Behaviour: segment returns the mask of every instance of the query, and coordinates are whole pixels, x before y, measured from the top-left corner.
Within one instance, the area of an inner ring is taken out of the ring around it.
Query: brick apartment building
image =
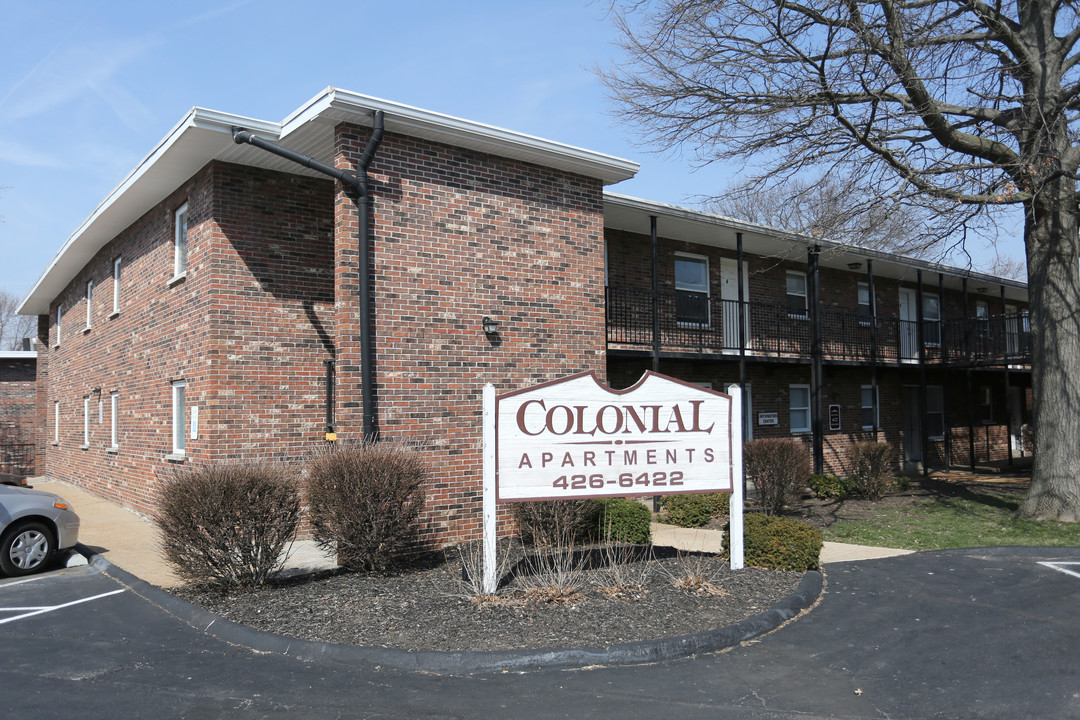
[[[425,532],[430,543],[478,534],[480,519],[480,397],[485,382],[504,392],[588,369],[622,388],[650,369],[719,388],[744,378],[749,396],[746,428],[754,436],[804,437],[825,469],[842,471],[842,447],[851,440],[878,437],[895,443],[909,465],[1001,459],[1025,452],[1019,434],[1030,404],[1025,284],[847,246],[782,235],[763,227],[604,192],[638,170],[632,162],[509,131],[330,88],[278,124],[194,108],[70,237],[25,298],[19,312],[39,316],[36,425],[43,456],[37,469],[144,512],[152,512],[160,483],[185,463],[298,458],[333,430],[339,439],[359,439],[367,432],[420,442],[427,450],[432,476]],[[370,287],[363,281],[360,237],[365,231],[358,194],[370,203]],[[245,140],[243,130],[324,163],[304,165]],[[741,251],[745,268],[741,305],[735,269]],[[326,167],[357,172],[332,179]]]

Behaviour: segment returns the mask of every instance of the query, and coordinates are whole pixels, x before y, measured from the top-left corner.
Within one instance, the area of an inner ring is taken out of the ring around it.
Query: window
[[[934,294],[924,293],[923,298],[923,313],[924,343],[928,345],[940,346],[941,340],[941,324],[940,301],[938,296]]]
[[[110,393],[110,448],[114,450],[119,447],[118,436],[118,421],[119,399],[119,393],[115,391]]]
[[[112,312],[114,316],[120,312],[120,288],[121,272],[122,258],[116,257],[113,263],[113,285]]]
[[[708,325],[710,317],[709,296],[710,290],[708,261],[705,257],[680,253],[675,255],[676,321],[681,324]]]
[[[790,417],[790,431],[794,433],[811,432],[810,411],[810,385],[789,385],[790,399],[789,403]]]
[[[980,337],[988,337],[990,333],[988,303],[985,301],[976,301],[976,324],[977,332]]]
[[[880,427],[880,420],[876,388],[871,385],[863,385],[861,388],[861,424],[863,429],[868,430],[872,430],[876,427]]]
[[[978,393],[978,406],[982,425],[994,425],[993,398],[992,388],[988,386],[980,386]]]
[[[798,271],[788,271],[786,278],[787,308],[789,317],[796,318],[807,318],[807,278],[805,273]]]
[[[54,401],[54,433],[53,444],[59,444],[60,440],[60,405],[59,401]]]
[[[866,326],[870,325],[876,315],[875,309],[875,304],[871,301],[869,283],[858,283],[857,300],[858,305],[857,314],[860,324]]]
[[[55,347],[60,347],[61,329],[62,307],[62,303],[57,305],[56,324],[56,330]]]
[[[83,425],[83,441],[82,445],[84,448],[89,447],[90,441],[90,396],[84,396],[83,403],[84,410]]]
[[[944,407],[942,386],[927,386],[926,407],[927,434],[928,438],[938,440],[944,438]]]
[[[85,330],[90,330],[92,323],[92,305],[93,285],[93,281],[88,281],[86,285],[86,323]]]
[[[174,249],[174,277],[181,277],[186,273],[187,267],[188,243],[188,205],[186,203],[175,212]]]
[[[184,380],[180,380],[172,382],[172,431],[173,445],[172,452],[176,455],[185,455],[185,427],[186,423],[185,398],[186,384]]]

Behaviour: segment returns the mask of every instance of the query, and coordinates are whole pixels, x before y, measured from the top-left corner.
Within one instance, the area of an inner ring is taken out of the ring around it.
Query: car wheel
[[[10,576],[26,575],[42,570],[53,555],[56,543],[52,531],[43,524],[36,522],[28,522],[11,527],[0,540],[0,570]]]

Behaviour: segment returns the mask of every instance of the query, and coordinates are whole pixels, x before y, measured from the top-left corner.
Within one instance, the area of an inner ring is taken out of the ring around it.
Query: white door
[[[721,284],[721,297],[723,308],[723,347],[726,352],[737,352],[739,348],[738,310],[739,280],[736,276],[737,260],[725,258],[721,258],[720,276]],[[751,344],[748,305],[750,299],[746,280],[747,276],[747,264],[744,260],[742,271],[743,298],[744,302],[743,313],[743,327],[745,347],[749,348]]]
[[[901,361],[913,361],[918,359],[917,332],[917,319],[916,292],[909,288],[899,288],[899,310],[900,322],[899,327],[900,357]]]
[[[1009,419],[1009,433],[1012,450],[1023,455],[1023,443],[1022,438],[1023,416],[1024,389],[1017,387],[1009,387],[1008,391]]]

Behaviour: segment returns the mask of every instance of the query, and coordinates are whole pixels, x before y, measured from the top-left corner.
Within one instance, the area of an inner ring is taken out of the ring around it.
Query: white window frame
[[[809,384],[791,384],[789,387],[789,429],[792,434],[803,433],[808,433],[812,431],[811,405],[812,401],[811,394],[811,389]],[[794,405],[795,390],[805,390],[806,396],[806,405]],[[796,426],[792,416],[795,411],[805,412],[806,420],[805,426]]]
[[[110,394],[110,449],[115,450],[119,447],[118,429],[119,391],[112,391]]]
[[[809,319],[808,306],[808,296],[809,292],[807,275],[804,271],[787,270],[785,277],[785,306],[787,310],[788,317],[798,319]],[[792,312],[790,300],[788,299],[792,297],[802,297],[803,301],[803,308],[801,314]],[[801,279],[802,287],[801,293],[791,291],[791,280],[794,278]]]
[[[930,440],[943,440],[945,436],[944,398],[942,386],[927,386],[926,391],[926,408],[927,438]],[[941,418],[941,434],[935,435],[930,434],[930,423],[929,419],[931,415],[939,415]],[[931,400],[936,398],[938,407],[937,409],[933,409]]]
[[[675,277],[675,292],[686,292],[703,293],[705,297],[705,318],[702,322],[688,321],[679,321],[677,326],[694,328],[701,327],[709,327],[711,323],[711,278],[709,258],[703,255],[680,251],[676,251],[674,256],[673,269]],[[677,263],[681,260],[703,264],[705,281],[703,285],[689,285],[678,281]]]
[[[116,257],[113,262],[113,281],[112,316],[118,315],[120,311],[120,290],[122,257]]]
[[[924,342],[925,346],[938,347],[941,343],[941,336],[943,331],[942,314],[942,304],[941,299],[937,293],[924,292],[922,299],[922,311]],[[926,339],[926,330],[930,323],[935,323],[937,330],[937,341]],[[928,312],[927,301],[931,301],[936,307],[936,317],[929,317]]]
[[[874,385],[860,385],[860,421],[863,430],[873,430],[875,426],[880,428],[880,413],[879,388]],[[863,415],[868,407],[871,409],[875,424],[868,425],[862,423]],[[871,405],[867,406],[866,401],[865,394],[867,390],[871,390]]]
[[[188,238],[189,221],[188,214],[188,203],[185,203],[174,212],[174,267],[173,279],[178,279],[185,276],[187,272],[189,247]]]
[[[176,380],[171,383],[172,393],[172,454],[183,457],[186,453],[186,380]]]
[[[61,342],[61,323],[63,306],[62,302],[57,305],[56,330],[56,338],[54,347],[59,347]]]
[[[89,447],[90,441],[90,396],[86,395],[83,399],[83,408],[84,412],[83,423],[83,440],[82,447],[85,448]]]
[[[86,291],[85,295],[86,303],[86,323],[84,331],[90,330],[92,326],[92,308],[93,286],[93,280],[88,280],[86,284]]]

